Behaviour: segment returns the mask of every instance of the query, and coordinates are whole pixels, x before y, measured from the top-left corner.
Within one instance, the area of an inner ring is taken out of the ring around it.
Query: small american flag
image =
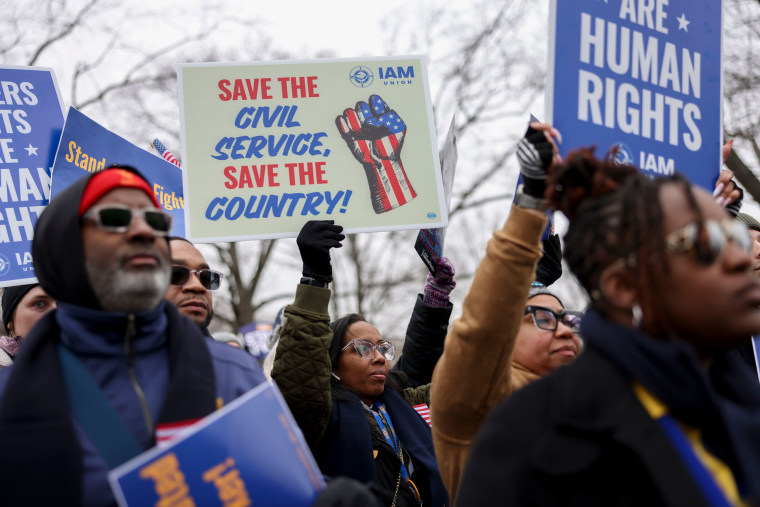
[[[155,148],[164,159],[178,167],[180,167],[180,162],[176,158],[158,139],[154,139],[152,143]]]
[[[418,405],[413,406],[412,408],[417,411],[422,418],[427,422],[429,426],[432,426],[431,421],[429,408],[427,404],[423,403]]]

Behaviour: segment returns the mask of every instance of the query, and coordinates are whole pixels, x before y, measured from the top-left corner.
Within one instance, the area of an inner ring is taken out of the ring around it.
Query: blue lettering
[[[219,206],[225,206],[228,200],[226,197],[215,197],[210,203],[206,210],[205,217],[209,220],[216,221],[220,219],[223,213],[222,209],[215,210]]]
[[[230,201],[225,211],[225,217],[229,220],[235,220],[240,217],[243,211],[245,206],[245,202],[242,197],[233,197]]]
[[[321,192],[313,192],[306,195],[306,200],[304,204],[303,208],[301,212],[301,216],[305,216],[310,213],[316,216],[320,214],[317,208],[322,202],[324,198]]]
[[[212,158],[219,160],[226,160],[228,157],[228,155],[222,151],[224,148],[230,148],[235,138],[229,137],[224,137],[216,145],[215,149],[218,155],[212,155]]]

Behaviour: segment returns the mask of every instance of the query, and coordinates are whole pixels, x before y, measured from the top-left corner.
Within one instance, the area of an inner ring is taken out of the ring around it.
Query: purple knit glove
[[[438,262],[438,267],[435,278],[431,273],[428,273],[423,294],[423,303],[428,306],[438,308],[442,308],[447,306],[449,302],[449,295],[456,285],[454,278],[455,272],[454,268],[448,258],[444,257]]]

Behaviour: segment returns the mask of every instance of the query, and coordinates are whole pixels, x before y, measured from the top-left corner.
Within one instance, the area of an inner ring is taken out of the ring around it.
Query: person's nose
[[[147,223],[143,216],[133,216],[132,220],[127,230],[127,233],[130,239],[155,240],[156,238],[155,230]],[[134,209],[132,213],[135,213]]]
[[[574,334],[571,327],[567,324],[566,324],[564,320],[559,320],[557,327],[554,334],[556,338],[560,338],[564,339],[573,338]]]
[[[203,286],[200,280],[200,276],[197,272],[191,271],[187,282],[182,286],[182,290],[188,292],[205,293],[207,289]]]
[[[741,247],[733,241],[728,241],[724,248],[724,253],[722,261],[725,268],[729,271],[739,271],[750,270],[752,265],[752,254]]]
[[[382,364],[388,361],[384,355],[383,355],[378,347],[374,347],[374,354],[372,362]]]

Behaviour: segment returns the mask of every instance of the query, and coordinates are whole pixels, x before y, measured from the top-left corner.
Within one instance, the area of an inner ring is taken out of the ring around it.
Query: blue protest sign
[[[157,199],[164,209],[173,216],[172,235],[184,236],[184,202],[181,169],[160,157],[142,149],[110,131],[72,107],[67,116],[53,168],[52,187],[52,197],[85,175],[99,171],[113,164],[122,164],[131,166],[139,170],[152,186]]]
[[[321,474],[299,430],[279,392],[272,383],[265,383],[212,414],[172,441],[165,448],[154,448],[109,472],[109,481],[120,506],[167,505],[196,505],[211,506],[244,505],[286,506],[291,507],[310,506],[324,486]]]
[[[596,145],[600,156],[613,147],[617,148],[617,160],[635,165],[648,174],[658,176],[680,171],[693,182],[711,190],[721,165],[721,43],[722,9],[720,0],[552,0],[551,33],[547,109],[548,119],[563,134],[562,155],[578,147]]]
[[[34,226],[50,195],[50,174],[58,142],[64,122],[62,103],[54,74],[51,69],[28,67],[1,67],[0,72],[0,199],[2,206],[0,213],[0,287],[36,282],[32,261],[31,248]]]

